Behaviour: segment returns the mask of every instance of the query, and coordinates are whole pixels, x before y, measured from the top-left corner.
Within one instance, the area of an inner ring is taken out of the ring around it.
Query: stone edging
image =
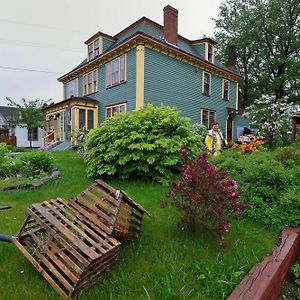
[[[274,250],[273,254],[267,257],[260,263],[253,267],[248,274],[243,279],[237,287],[227,299],[228,300],[274,300],[278,298],[286,277],[292,264],[294,263],[298,256],[300,251],[300,227],[296,228],[288,228],[282,232],[281,240],[281,244]]]
[[[7,191],[14,190],[25,189],[38,188],[45,184],[49,181],[53,179],[56,179],[60,177],[60,173],[58,170],[54,170],[50,176],[46,176],[33,183],[22,184],[18,185],[14,185],[8,186],[2,189],[2,191]]]

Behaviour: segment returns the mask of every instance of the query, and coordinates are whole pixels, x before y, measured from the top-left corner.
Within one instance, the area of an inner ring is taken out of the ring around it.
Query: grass
[[[95,285],[78,295],[78,299],[115,299],[225,299],[245,274],[258,262],[276,246],[277,238],[277,233],[273,231],[268,231],[257,224],[246,220],[232,221],[231,230],[227,237],[227,247],[221,250],[217,245],[216,238],[201,228],[197,228],[196,233],[182,232],[176,226],[179,216],[178,212],[172,207],[161,208],[159,203],[165,191],[165,187],[155,183],[136,180],[132,181],[122,181],[112,180],[108,182],[118,189],[123,189],[136,201],[143,205],[151,214],[152,218],[145,217],[143,224],[141,237],[133,242],[122,242],[118,265],[99,279]],[[0,205],[11,205],[13,209],[0,211],[0,233],[16,234],[25,217],[26,208],[31,204],[55,197],[69,198],[77,194],[91,184],[92,180],[87,178],[85,174],[85,167],[81,159],[72,151],[54,153],[55,161],[60,170],[62,175],[61,179],[49,183],[37,190],[6,192],[0,192]],[[0,242],[0,287],[0,300],[23,299],[60,299],[52,288],[13,245]]]

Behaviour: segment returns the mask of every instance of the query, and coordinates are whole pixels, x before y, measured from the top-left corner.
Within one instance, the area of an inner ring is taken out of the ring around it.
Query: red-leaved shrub
[[[171,182],[171,186],[167,192],[166,197],[163,203],[167,205],[168,201],[184,214],[178,224],[179,228],[183,230],[187,228],[194,230],[197,221],[213,233],[217,235],[219,245],[224,247],[225,243],[224,234],[229,231],[230,227],[228,218],[225,214],[229,211],[239,214],[244,209],[249,207],[240,200],[241,189],[239,191],[236,181],[229,179],[226,171],[219,171],[216,167],[206,160],[207,154],[203,153],[198,155],[195,161],[189,159],[186,149],[181,147],[179,151],[184,161],[183,168],[179,179]]]

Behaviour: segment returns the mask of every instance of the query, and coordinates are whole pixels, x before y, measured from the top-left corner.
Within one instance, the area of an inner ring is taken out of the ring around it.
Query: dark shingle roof
[[[9,117],[18,115],[17,114],[17,109],[16,107],[4,106],[0,106],[0,112],[3,117],[7,119]]]

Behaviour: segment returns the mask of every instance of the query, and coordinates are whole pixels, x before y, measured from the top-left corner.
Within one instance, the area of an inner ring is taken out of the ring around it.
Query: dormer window
[[[93,43],[88,44],[88,60],[90,60],[94,58],[99,55],[100,51],[99,50],[100,46],[99,48],[99,39],[97,39],[92,42]]]
[[[213,46],[209,44],[208,45],[208,55],[207,59],[208,61],[213,63],[213,57],[214,53],[213,53],[214,51]]]

